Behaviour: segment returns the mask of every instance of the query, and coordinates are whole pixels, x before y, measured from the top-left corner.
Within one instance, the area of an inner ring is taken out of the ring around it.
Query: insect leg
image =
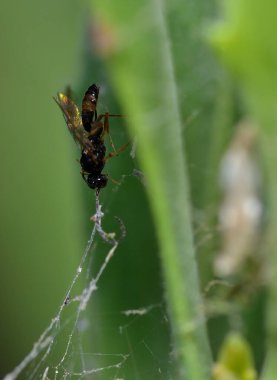
[[[114,150],[116,151],[110,153],[105,157],[105,161],[106,161],[111,158],[117,155],[121,152],[126,149],[126,147],[131,143],[129,142],[127,143],[122,146],[117,150]]]
[[[82,170],[81,169],[80,175],[81,173],[82,177],[87,184],[87,180],[85,175],[87,174]]]
[[[98,134],[98,132],[101,130],[103,130],[103,124],[101,122],[97,121],[92,124],[92,128],[89,134],[89,136],[99,135]]]
[[[107,134],[108,134],[110,142],[110,144],[114,152],[113,156],[118,154],[121,150],[121,148],[117,151],[111,137],[109,127],[109,118],[112,117],[125,117],[124,115],[116,114],[110,114],[107,112],[104,114],[98,115],[97,122],[101,121],[104,117],[104,125],[103,129],[104,135]]]
[[[110,144],[112,147],[115,153],[116,151],[116,149],[112,140],[109,130],[109,119],[110,115],[107,113],[105,114],[104,123],[104,133],[107,133],[109,137],[110,143]]]

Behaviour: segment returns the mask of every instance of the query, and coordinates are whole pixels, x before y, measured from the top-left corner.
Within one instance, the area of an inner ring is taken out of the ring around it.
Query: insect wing
[[[76,143],[80,145],[82,149],[83,148],[90,150],[91,144],[88,138],[88,133],[84,130],[80,113],[78,108],[74,102],[67,96],[62,93],[58,93],[56,98],[54,99],[62,111],[68,128]]]

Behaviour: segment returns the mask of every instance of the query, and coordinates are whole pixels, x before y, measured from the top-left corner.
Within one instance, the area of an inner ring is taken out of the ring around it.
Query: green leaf
[[[174,342],[174,351],[178,362],[180,378],[186,378],[199,380],[209,378],[211,358],[206,333],[193,242],[187,164],[183,146],[181,114],[178,105],[178,94],[174,71],[173,60],[163,7],[160,1],[141,1],[134,4],[122,0],[115,3],[109,1],[93,2],[94,14],[97,10],[97,20],[105,42],[98,40],[102,54],[105,57],[115,90],[126,114],[131,133],[138,138],[138,156],[147,181],[147,190],[156,226],[160,249],[166,295]]]

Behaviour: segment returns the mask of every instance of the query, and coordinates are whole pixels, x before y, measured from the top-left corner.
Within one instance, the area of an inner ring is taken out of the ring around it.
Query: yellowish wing
[[[57,103],[61,110],[63,114],[68,128],[76,143],[80,145],[80,147],[89,150],[91,149],[91,143],[88,137],[87,133],[83,127],[82,121],[79,109],[76,105],[69,97],[62,93],[58,93],[56,98],[54,97],[55,102]]]

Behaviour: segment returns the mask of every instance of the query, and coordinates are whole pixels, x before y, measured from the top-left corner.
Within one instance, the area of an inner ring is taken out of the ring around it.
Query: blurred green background
[[[85,12],[80,3],[72,1],[62,1],[36,2],[32,0],[16,4],[4,0],[1,5],[1,133],[1,245],[1,359],[0,370],[2,375],[12,368],[25,356],[55,313],[78,261],[78,257],[85,243],[85,235],[82,224],[82,215],[81,186],[78,175],[78,166],[74,162],[75,158],[70,140],[65,133],[63,122],[51,97],[67,83],[76,85],[80,77],[81,49],[84,39]]]
[[[67,130],[60,111],[52,99],[53,95],[70,85],[79,104],[87,87],[95,82],[101,86],[100,109],[120,113],[119,107],[115,101],[104,66],[91,51],[89,39],[89,29],[88,4],[72,1],[49,1],[44,3],[31,0],[15,5],[9,1],[2,2],[1,21],[1,149],[1,267],[0,272],[1,286],[0,377],[8,372],[24,358],[56,313],[76,270],[92,227],[89,217],[95,212],[95,197],[82,180],[78,163],[79,153]],[[158,351],[162,351],[161,358],[167,356],[169,349],[169,343],[159,346],[161,341],[167,341],[167,326],[162,333],[158,324],[167,325],[163,310],[160,275],[154,232],[143,185],[140,180],[132,175],[133,169],[138,167],[129,154],[130,149],[107,165],[107,172],[116,180],[124,180],[120,188],[110,183],[100,196],[107,216],[107,223],[103,224],[108,231],[118,230],[118,226],[112,215],[119,215],[127,226],[127,236],[101,284],[99,295],[102,305],[99,312],[95,310],[92,314],[98,321],[96,332],[91,331],[88,346],[92,352],[122,353],[129,350],[128,345],[140,355],[146,355],[150,363],[143,371],[157,371],[153,355],[145,349],[146,343],[141,342],[145,336],[145,330],[134,322],[127,340],[126,333],[118,333],[123,310],[157,304],[150,319],[147,333]],[[114,120],[111,125],[113,140],[117,147],[128,141],[123,120]],[[106,345],[95,338],[110,325],[115,334],[109,333],[110,339]],[[100,242],[95,265],[102,263],[109,246]],[[113,322],[109,322],[111,309],[114,313]],[[136,344],[133,348],[132,333]],[[162,358],[158,364],[163,367]]]

